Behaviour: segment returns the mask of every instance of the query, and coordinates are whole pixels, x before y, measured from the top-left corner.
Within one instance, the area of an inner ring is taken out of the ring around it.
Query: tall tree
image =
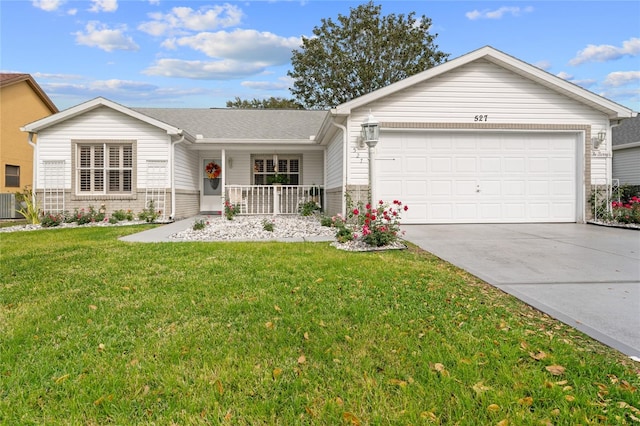
[[[289,99],[272,97],[267,99],[261,99],[243,100],[237,97],[232,101],[226,101],[226,108],[245,109],[303,109],[302,105],[293,99]]]
[[[381,16],[381,6],[376,6],[372,1],[350,9],[350,16],[338,15],[337,23],[330,19],[321,19],[322,25],[313,29],[313,37],[304,38],[300,50],[294,50],[292,58],[293,71],[287,73],[294,79],[294,86],[290,90],[298,102],[307,108],[326,109],[386,86],[446,61],[449,55],[439,50],[434,41],[438,34],[430,34],[431,20],[424,15],[419,19],[415,19],[415,13]]]

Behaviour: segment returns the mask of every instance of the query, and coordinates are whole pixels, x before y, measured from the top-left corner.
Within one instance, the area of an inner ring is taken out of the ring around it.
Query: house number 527
[[[488,115],[475,115],[474,118],[474,122],[484,122],[488,121]]]

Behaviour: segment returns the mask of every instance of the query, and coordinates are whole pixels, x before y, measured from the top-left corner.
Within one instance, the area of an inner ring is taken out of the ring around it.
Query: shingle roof
[[[0,85],[5,85],[13,83],[13,82],[25,80],[29,78],[29,74],[19,73],[0,73]]]
[[[202,135],[206,139],[242,139],[309,140],[310,136],[316,135],[328,111],[289,110],[267,109],[203,109],[181,108],[130,108],[133,110],[176,127],[183,129],[193,136]]]
[[[612,145],[616,146],[640,142],[640,115],[632,118],[628,118],[622,121],[620,125],[612,129]]]

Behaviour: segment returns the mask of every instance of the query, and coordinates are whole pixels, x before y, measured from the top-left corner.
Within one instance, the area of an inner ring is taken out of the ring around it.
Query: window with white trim
[[[129,143],[77,143],[76,175],[77,183],[76,187],[78,195],[103,194],[132,194],[133,160],[133,145]]]
[[[269,156],[253,156],[253,179],[254,185],[269,185],[274,183],[281,183],[287,185],[299,185],[301,180],[300,171],[300,163],[301,161],[299,156],[267,155]]]

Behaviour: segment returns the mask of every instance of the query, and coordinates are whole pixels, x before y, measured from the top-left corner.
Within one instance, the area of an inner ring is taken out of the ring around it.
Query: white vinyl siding
[[[324,156],[322,151],[303,152],[302,159],[302,178],[301,185],[323,185],[323,166]]]
[[[367,148],[354,149],[363,121],[371,112],[380,123],[446,123],[470,125],[529,125],[535,127],[550,125],[562,125],[591,126],[594,132],[608,128],[609,122],[606,115],[581,103],[485,60],[478,60],[426,81],[367,105],[353,112],[349,122],[349,184],[367,185],[368,179]],[[384,136],[381,136],[379,144],[384,144]],[[477,116],[482,117],[482,121],[475,121]]]
[[[342,132],[338,132],[335,138],[327,145],[327,154],[326,159],[327,163],[326,167],[327,173],[327,188],[341,188],[343,184],[343,172],[344,152]]]
[[[38,169],[42,169],[42,160],[64,160],[66,165],[65,176],[66,189],[71,189],[71,184],[75,174],[72,168],[73,145],[72,140],[118,141],[125,140],[136,140],[136,156],[133,168],[136,174],[132,179],[140,187],[144,187],[147,160],[169,160],[170,138],[165,131],[114,110],[107,107],[98,107],[79,116],[69,119],[40,131],[37,138],[39,164]],[[34,186],[41,188],[43,184],[40,173]],[[169,182],[167,177],[167,187]]]
[[[613,178],[618,179],[621,185],[640,185],[640,146],[621,149],[617,149],[613,151]]]
[[[198,152],[188,149],[186,144],[180,143],[175,145],[174,160],[175,164],[168,167],[174,167],[174,180],[176,189],[182,189],[194,191],[199,189],[199,171],[197,166],[199,162]],[[169,181],[167,181],[167,187],[169,187]]]

